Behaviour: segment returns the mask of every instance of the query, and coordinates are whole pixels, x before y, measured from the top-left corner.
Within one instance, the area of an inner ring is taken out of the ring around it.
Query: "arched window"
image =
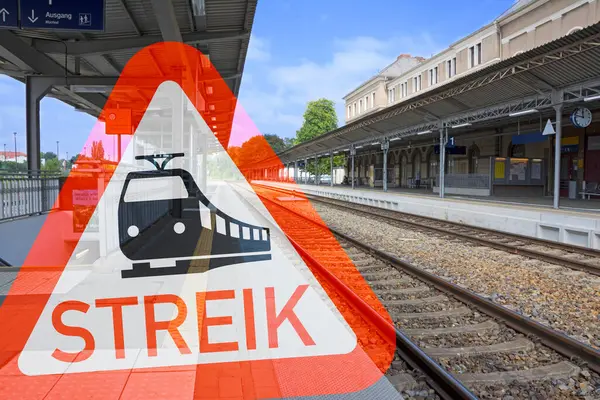
[[[574,27],[568,31],[567,35],[569,35],[578,31],[582,30],[583,28],[579,26],[575,26],[577,27]]]
[[[434,153],[433,149],[432,147],[429,151],[427,158],[428,172],[428,177],[431,178],[436,177],[439,173],[439,155],[435,154]]]
[[[513,57],[521,54],[525,52],[522,50],[520,50],[518,51],[513,54]]]
[[[513,145],[512,142],[509,145],[509,147],[508,156],[517,158],[520,157],[525,157],[526,155],[525,150],[525,146],[526,145],[522,144]]]
[[[414,153],[412,161],[412,165],[413,171],[412,177],[415,179],[420,179],[421,177],[421,153],[420,149],[416,148],[415,150],[414,148]]]
[[[469,173],[470,173],[474,174],[478,172],[479,160],[480,155],[480,151],[477,145],[472,145],[470,149],[469,150],[469,155],[468,159],[469,163]]]

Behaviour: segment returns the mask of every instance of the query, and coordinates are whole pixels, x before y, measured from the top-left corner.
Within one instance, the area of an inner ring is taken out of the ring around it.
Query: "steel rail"
[[[600,351],[553,329],[513,311],[499,305],[472,291],[445,280],[416,266],[402,260],[394,255],[378,249],[328,226],[328,228],[333,234],[372,254],[382,260],[389,263],[400,271],[408,273],[430,284],[461,301],[473,306],[489,316],[503,321],[510,327],[524,334],[536,336],[546,345],[561,354],[571,359],[578,358],[587,363],[588,367],[594,371],[600,374]],[[302,216],[307,220],[322,226],[319,222],[288,209],[292,213]],[[284,206],[279,204],[280,207],[287,208]]]
[[[469,229],[521,241],[531,242],[523,245],[513,245],[463,233],[414,221],[410,221],[388,215],[383,215],[374,211],[370,211],[349,205],[337,203],[344,200],[332,200],[325,197],[308,194],[303,194],[306,198],[336,207],[360,212],[364,214],[379,218],[389,218],[395,222],[452,236],[456,236],[474,243],[479,244],[499,250],[563,266],[595,275],[600,276],[600,267],[581,261],[555,255],[548,254],[538,250],[528,249],[523,247],[531,244],[549,247],[573,253],[582,253],[589,256],[600,258],[600,251],[556,242],[488,229],[429,217],[410,214],[395,210],[386,209],[360,204],[359,206],[414,218],[418,218],[437,223],[442,223],[455,226],[459,228]],[[264,185],[259,186],[278,191],[288,193],[298,193],[298,191],[272,187]]]
[[[301,255],[304,260],[310,262],[339,292],[348,302],[354,306],[361,315],[375,325],[387,338],[392,330],[395,337],[396,350],[411,367],[423,373],[428,383],[441,398],[450,400],[459,399],[469,399],[474,400],[478,398],[472,393],[458,380],[451,374],[445,370],[434,360],[415,344],[393,324],[391,324],[340,280],[300,245],[284,232],[283,233],[292,245]],[[329,231],[327,226],[310,219],[256,192],[261,201],[273,204],[289,213]],[[234,190],[237,196],[252,207],[247,199]],[[242,189],[250,191],[246,188]]]

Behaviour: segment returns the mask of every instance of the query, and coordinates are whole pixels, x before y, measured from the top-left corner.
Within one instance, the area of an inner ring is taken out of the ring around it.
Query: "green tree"
[[[91,154],[91,158],[95,160],[102,160],[104,159],[105,151],[104,153],[103,143],[100,141],[93,141],[92,143]]]
[[[58,156],[54,153],[52,152],[42,152],[41,154],[41,158],[43,158],[47,160],[54,159],[58,158],[56,157]]]
[[[277,135],[273,134],[264,134],[263,136],[268,143],[276,154],[280,153],[286,149],[285,141]]]
[[[302,126],[296,133],[296,138],[293,145],[308,141],[334,130],[338,128],[338,120],[335,108],[335,102],[322,98],[315,101],[310,101],[307,106],[304,116],[304,121]],[[330,161],[327,156],[319,160],[318,171],[320,175],[326,174],[330,174]],[[334,156],[334,166],[342,166],[345,162],[345,155]],[[311,174],[316,173],[314,160],[310,161],[305,168]]]
[[[335,103],[330,100],[322,98],[315,101],[310,101],[307,106],[304,116],[304,121],[302,126],[296,133],[296,143],[299,144],[315,138],[335,129],[338,127],[338,120],[335,108]]]
[[[295,138],[284,138],[283,140],[285,145],[285,149],[287,149],[293,147],[295,144]]]
[[[55,157],[56,158],[46,159],[44,166],[42,168],[43,171],[58,172],[62,171],[61,170],[61,166],[59,160]]]

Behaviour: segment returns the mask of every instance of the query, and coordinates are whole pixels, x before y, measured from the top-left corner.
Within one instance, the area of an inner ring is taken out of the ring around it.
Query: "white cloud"
[[[256,36],[252,35],[249,43],[249,47],[247,57],[248,61],[256,61],[265,62],[271,59],[270,47],[270,43],[266,40]]]
[[[241,102],[245,109],[257,125],[280,125],[286,132],[272,132],[290,136],[300,127],[305,106],[308,101],[324,97],[335,101],[340,125],[344,122],[344,106],[342,97],[395,60],[397,56],[403,53],[428,57],[442,49],[427,33],[411,37],[397,37],[386,40],[369,37],[358,37],[351,39],[337,39],[332,42],[333,51],[330,58],[321,63],[306,58],[294,64],[277,64],[274,59],[269,63],[262,63],[252,70],[252,61],[264,61],[268,46],[267,41],[252,39],[249,52],[254,54],[248,65],[253,72],[251,82],[245,81],[241,91]]]

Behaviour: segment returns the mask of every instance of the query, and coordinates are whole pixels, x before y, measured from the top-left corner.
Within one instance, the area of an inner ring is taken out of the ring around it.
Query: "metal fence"
[[[490,174],[446,174],[444,178],[444,183],[446,187],[451,188],[458,188],[481,189],[490,189]],[[439,177],[436,177],[436,182],[439,182]]]
[[[27,173],[0,173],[0,220],[4,220],[14,218],[38,214],[50,211],[56,202],[60,188],[59,175],[40,172],[36,171]]]

